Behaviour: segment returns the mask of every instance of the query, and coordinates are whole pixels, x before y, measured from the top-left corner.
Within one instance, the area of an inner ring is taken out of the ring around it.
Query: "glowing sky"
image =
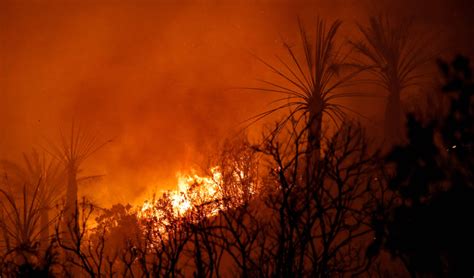
[[[460,46],[454,38],[464,43],[463,37],[474,37],[466,15],[473,9],[469,1],[387,1],[383,4],[379,1],[334,0],[320,1],[169,1],[160,1],[97,1],[0,1],[0,156],[15,160],[24,151],[44,145],[42,138],[56,138],[60,126],[68,126],[73,119],[105,139],[115,139],[83,166],[87,173],[107,175],[100,184],[86,186],[85,191],[92,192],[94,197],[107,203],[131,201],[153,185],[173,183],[176,171],[186,169],[202,162],[208,153],[223,137],[232,136],[243,120],[264,110],[270,98],[264,95],[233,90],[232,87],[252,85],[256,78],[266,78],[270,74],[248,52],[270,60],[283,52],[281,39],[296,43],[296,17],[300,16],[305,22],[310,22],[316,14],[331,20],[339,17],[345,21],[342,32],[345,38],[352,36],[354,21],[365,21],[368,14],[387,9],[394,13],[414,14],[420,22],[439,29],[450,45]],[[252,132],[260,133],[256,127]]]

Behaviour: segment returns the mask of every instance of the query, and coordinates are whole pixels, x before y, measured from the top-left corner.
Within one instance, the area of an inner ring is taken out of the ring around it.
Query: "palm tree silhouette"
[[[331,23],[327,29],[326,21],[318,18],[315,25],[315,37],[311,39],[300,20],[298,21],[300,37],[304,55],[301,59],[288,43],[283,43],[289,58],[289,62],[279,57],[280,66],[275,66],[258,57],[256,58],[280,78],[283,82],[277,83],[266,80],[259,80],[264,83],[266,87],[253,87],[249,89],[280,94],[284,95],[273,102],[280,103],[276,107],[255,116],[250,119],[252,123],[283,109],[289,108],[291,113],[279,122],[275,131],[279,132],[289,120],[294,120],[298,126],[302,120],[307,133],[307,145],[308,151],[313,157],[312,162],[317,163],[320,157],[323,115],[327,115],[334,124],[338,125],[338,121],[344,121],[347,111],[359,114],[347,106],[333,102],[338,99],[367,95],[359,92],[351,92],[340,90],[356,83],[354,77],[365,69],[363,67],[355,67],[346,61],[349,53],[343,53],[340,45],[336,45],[336,35],[341,25],[341,21],[337,20]]]
[[[66,191],[65,218],[64,217],[66,231],[72,229],[78,228],[77,218],[78,208],[78,183],[88,180],[94,180],[100,178],[100,175],[96,176],[78,177],[82,163],[105,145],[112,141],[110,140],[104,142],[99,140],[96,135],[87,132],[79,127],[76,127],[73,121],[69,135],[66,135],[60,130],[60,140],[59,144],[51,144],[51,151],[48,151],[51,155],[60,161],[65,168],[67,184]]]
[[[41,154],[34,150],[31,154],[23,154],[24,165],[9,161],[2,161],[2,164],[12,180],[18,185],[22,185],[27,194],[32,194],[33,198],[38,199],[31,204],[39,207],[30,209],[37,209],[39,214],[39,227],[33,227],[40,231],[40,242],[43,247],[48,246],[50,237],[49,232],[49,227],[51,223],[49,212],[54,204],[57,202],[64,192],[63,188],[64,180],[64,174],[58,162],[47,158],[45,153]],[[26,195],[22,197],[27,198]]]
[[[358,53],[365,58],[363,62],[359,61],[360,64],[367,68],[374,78],[367,80],[371,83],[383,87],[388,93],[384,121],[385,135],[385,139],[394,142],[400,140],[403,127],[401,103],[400,97],[403,90],[410,86],[417,85],[422,75],[417,70],[431,58],[426,54],[427,44],[420,36],[416,36],[413,32],[414,27],[411,21],[405,20],[398,24],[394,24],[386,17],[371,17],[368,26],[358,25],[359,29],[363,36],[363,40],[356,42],[351,42]]]

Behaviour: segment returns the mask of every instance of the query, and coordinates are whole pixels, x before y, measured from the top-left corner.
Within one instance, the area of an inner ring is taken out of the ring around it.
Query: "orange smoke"
[[[428,1],[283,0],[269,1],[178,1],[159,0],[155,1],[0,1],[0,155],[1,159],[21,158],[21,154],[41,145],[41,139],[45,137],[54,140],[59,126],[68,126],[72,119],[90,126],[104,140],[114,137],[114,142],[95,155],[83,170],[92,175],[105,174],[102,184],[81,188],[82,192],[105,206],[120,202],[133,202],[155,184],[165,184],[173,179],[176,171],[190,168],[201,160],[221,138],[234,134],[242,121],[265,110],[272,97],[264,94],[244,92],[230,89],[240,86],[252,86],[256,78],[272,80],[269,71],[250,55],[249,51],[271,62],[276,61],[275,54],[283,54],[282,39],[297,46],[297,15],[309,24],[316,15],[331,19],[339,18],[344,20],[344,38],[350,37],[354,22],[367,20],[367,15],[392,3],[398,7],[389,11],[414,11],[422,18],[428,18],[432,21],[448,13],[457,19],[465,17],[455,15],[442,0]],[[354,108],[365,112],[384,105],[364,104]],[[260,134],[257,126],[248,133]],[[436,14],[425,10],[436,6]],[[451,18],[445,18],[447,23],[456,22]],[[458,9],[467,13],[468,9]]]

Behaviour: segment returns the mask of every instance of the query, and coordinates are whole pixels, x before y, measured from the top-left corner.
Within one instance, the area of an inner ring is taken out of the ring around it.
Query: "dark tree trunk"
[[[394,86],[391,90],[387,100],[385,114],[384,124],[385,138],[386,142],[390,145],[395,144],[400,142],[403,137],[403,128],[402,113],[400,97],[400,90],[398,86]]]
[[[72,231],[78,228],[78,216],[76,215],[78,211],[77,208],[77,196],[78,192],[77,179],[77,170],[76,165],[72,164],[68,166],[67,170],[68,180],[66,198],[64,221],[65,221],[65,232],[69,233],[69,231]]]
[[[310,101],[310,110],[308,122],[308,169],[313,172],[320,160],[321,150],[322,123],[322,102],[319,98],[315,98],[317,99]]]
[[[45,207],[41,208],[40,215],[40,230],[41,228],[40,235],[40,242],[41,248],[42,250],[46,250],[49,244],[49,213],[48,209],[44,204],[43,206]]]

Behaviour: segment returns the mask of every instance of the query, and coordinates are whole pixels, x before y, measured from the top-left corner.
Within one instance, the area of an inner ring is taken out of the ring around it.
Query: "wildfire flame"
[[[158,208],[165,199],[169,210],[171,211],[172,217],[177,218],[184,217],[192,213],[196,208],[200,208],[200,213],[208,217],[216,215],[220,211],[224,209],[224,201],[229,194],[229,189],[224,186],[224,180],[222,170],[218,167],[211,167],[209,176],[200,176],[196,174],[182,174],[178,173],[178,178],[177,189],[163,192],[163,197],[160,199],[146,200],[138,211],[139,218],[144,219],[152,219],[156,222],[166,225],[169,220],[165,219],[166,213],[170,213]],[[246,190],[240,188],[232,190],[232,200],[231,204],[236,205],[243,202],[245,194],[250,195],[254,194],[255,188],[254,183],[249,183]],[[237,170],[232,173],[233,180],[243,180],[246,176],[243,171]],[[226,205],[229,206],[229,201]]]

